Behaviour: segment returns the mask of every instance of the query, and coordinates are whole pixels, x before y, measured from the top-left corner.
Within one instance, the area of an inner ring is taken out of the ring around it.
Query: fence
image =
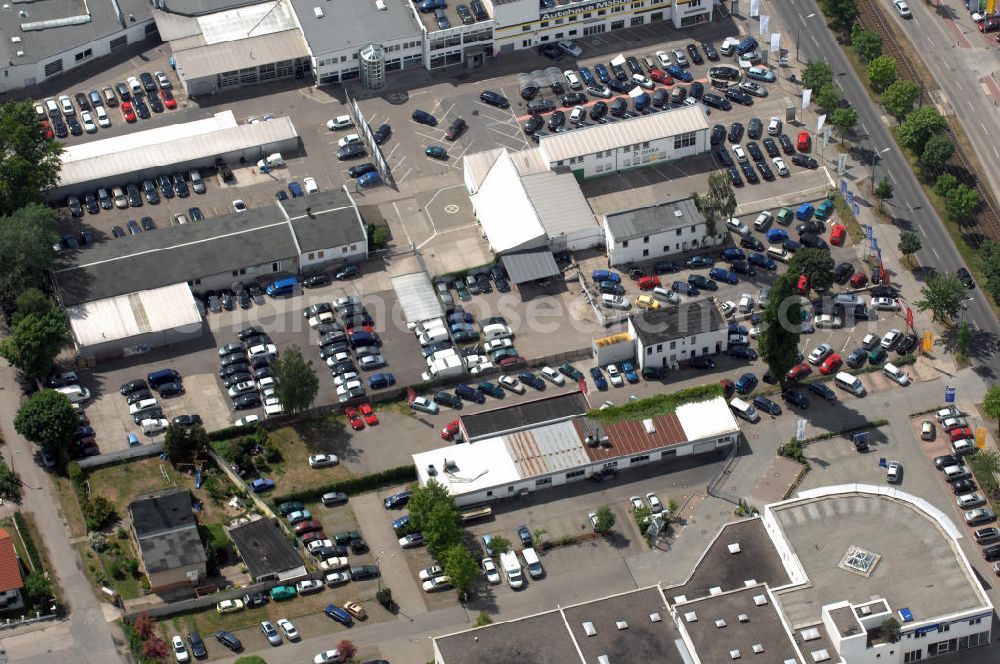
[[[273,519],[277,517],[265,501],[256,494],[230,466],[214,449],[209,448],[207,451],[209,456],[215,463],[229,478],[237,487],[244,489],[256,506],[265,517]]]
[[[17,620],[6,619],[4,622],[0,622],[0,630],[12,629],[26,625],[54,620],[60,617],[57,613],[52,614],[38,615],[32,618],[24,618]]]
[[[79,468],[90,470],[116,463],[158,455],[163,452],[163,444],[158,444],[142,445],[128,448],[124,450],[99,455],[82,459],[78,462]]]
[[[742,433],[736,443],[732,448],[728,457],[722,468],[718,474],[707,486],[707,491],[709,495],[726,501],[738,506],[740,505],[740,497],[721,488],[724,481],[730,477],[737,462],[739,449],[743,442]]]

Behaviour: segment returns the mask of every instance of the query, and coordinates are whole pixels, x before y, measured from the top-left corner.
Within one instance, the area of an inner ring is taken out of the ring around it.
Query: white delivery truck
[[[511,551],[507,551],[500,554],[501,566],[511,588],[518,589],[524,585],[524,578],[522,570],[515,552]]]
[[[545,573],[535,551],[531,546],[522,550],[521,552],[527,566],[529,575],[534,579],[540,578]]]
[[[428,366],[428,372],[423,373],[421,377],[423,381],[428,381],[458,376],[465,372],[465,368],[459,356],[450,356],[436,360]]]

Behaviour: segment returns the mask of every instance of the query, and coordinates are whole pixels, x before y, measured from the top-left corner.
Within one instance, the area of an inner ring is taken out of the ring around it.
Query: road
[[[910,223],[921,236],[923,248],[916,256],[921,265],[934,266],[941,271],[954,271],[964,264],[949,234],[924,193],[904,156],[895,144],[879,107],[869,103],[868,93],[850,65],[834,36],[825,26],[824,19],[815,0],[789,0],[790,17],[802,28],[801,51],[802,61],[825,60],[831,65],[836,80],[858,113],[860,125],[869,137],[869,149],[880,156],[876,172],[888,174],[895,185],[892,203],[895,215],[903,223]],[[1000,325],[985,301],[986,295],[979,289],[971,292],[964,319],[991,340],[1000,339]],[[981,375],[989,379],[1000,375],[1000,355],[974,351],[972,360]]]
[[[113,641],[112,630],[118,629],[108,623],[105,614],[81,568],[81,561],[70,543],[66,526],[59,512],[48,476],[33,459],[34,446],[15,432],[12,422],[20,403],[20,389],[15,378],[15,373],[5,361],[0,360],[0,425],[5,443],[3,455],[19,476],[23,485],[23,503],[20,510],[33,516],[50,558],[53,574],[57,576],[69,614],[67,619],[38,630],[13,636],[0,635],[0,641],[6,651],[6,661],[33,664],[49,664],[62,656],[84,662],[98,664],[122,661]]]

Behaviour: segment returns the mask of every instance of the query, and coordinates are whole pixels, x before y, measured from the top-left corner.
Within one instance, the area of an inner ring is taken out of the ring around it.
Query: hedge
[[[255,432],[261,426],[260,423],[250,423],[250,424],[239,426],[232,426],[206,433],[209,441],[222,441],[244,435],[248,435]]]
[[[14,520],[21,537],[25,550],[26,554],[30,560],[32,568],[36,570],[42,570],[43,567],[32,537],[32,532],[28,527],[23,517],[19,511],[15,511],[13,515]]]
[[[319,501],[323,494],[331,492],[341,492],[351,495],[355,495],[417,480],[416,467],[411,465],[392,468],[371,474],[339,481],[326,485],[294,492],[281,496],[277,496],[272,499],[272,503],[276,506],[283,502],[296,501],[305,503]]]
[[[591,410],[587,415],[592,419],[605,423],[645,419],[674,412],[677,407],[686,403],[704,401],[724,395],[724,389],[720,383],[714,383],[690,388],[667,394],[661,394],[645,399],[607,408]]]

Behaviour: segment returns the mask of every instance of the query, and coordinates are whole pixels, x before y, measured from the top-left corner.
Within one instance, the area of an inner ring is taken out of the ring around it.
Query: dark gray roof
[[[196,523],[192,510],[191,498],[187,491],[176,490],[139,497],[129,505],[135,531],[137,535],[141,537],[163,531],[186,526],[195,527]]]
[[[106,0],[85,2],[81,0],[36,0],[32,2],[16,3],[3,3],[11,8],[0,10],[0,58],[4,62],[12,61],[19,65],[46,61],[54,56],[123,31],[137,23],[145,22],[152,18],[151,3],[147,0],[117,0],[117,4],[121,9],[121,18],[116,14],[114,1]],[[58,21],[82,16],[86,20],[66,25],[47,25],[42,29],[31,29],[48,21]],[[12,37],[18,37],[20,42],[11,42]],[[18,50],[24,53],[18,57]]]
[[[687,198],[679,200],[664,202],[651,206],[606,214],[605,220],[615,239],[620,240],[646,236],[676,228],[704,223],[704,218],[694,204],[693,199]]]
[[[551,250],[544,248],[540,249],[501,254],[501,259],[510,278],[514,283],[519,284],[559,274],[560,270],[554,259]]]
[[[148,574],[206,563],[207,558],[202,543],[196,528],[184,529],[186,530],[167,532],[139,539],[139,544],[144,565]]]
[[[366,242],[364,223],[351,197],[342,189],[334,189],[304,197],[294,198],[280,203],[289,217],[301,250],[305,252],[342,246],[354,243]]]
[[[286,537],[285,532],[280,525],[268,519],[264,518],[230,529],[229,534],[237,548],[241,557],[253,579],[261,579],[302,566],[303,562]]]
[[[580,661],[573,642],[559,611],[555,610],[513,621],[496,623],[482,628],[436,638],[435,642],[445,664],[562,664]]]
[[[234,8],[258,4],[262,0],[156,0],[162,5],[161,9],[173,13],[189,16],[198,16],[222,11]]]
[[[501,432],[521,430],[544,423],[567,419],[584,414],[590,409],[584,395],[576,390],[554,396],[504,407],[461,416],[461,422],[469,441],[495,435]]]
[[[374,0],[362,0],[333,3],[321,3],[316,0],[291,0],[293,9],[298,17],[305,38],[315,56],[320,57],[326,53],[349,49],[357,51],[371,43],[383,45],[391,41],[409,36],[419,37],[421,30],[417,23],[409,0],[386,0],[384,12],[378,9]],[[324,16],[317,19],[314,10],[318,6],[323,10]]]
[[[726,324],[714,303],[706,299],[681,303],[677,306],[655,310],[646,310],[629,317],[643,346],[648,346],[711,331],[722,329]]]
[[[155,573],[206,562],[206,555],[197,530],[197,524],[193,514],[190,496],[187,491],[174,490],[168,492],[141,497],[132,502],[129,507],[134,530],[136,534],[143,561],[147,572]]]

